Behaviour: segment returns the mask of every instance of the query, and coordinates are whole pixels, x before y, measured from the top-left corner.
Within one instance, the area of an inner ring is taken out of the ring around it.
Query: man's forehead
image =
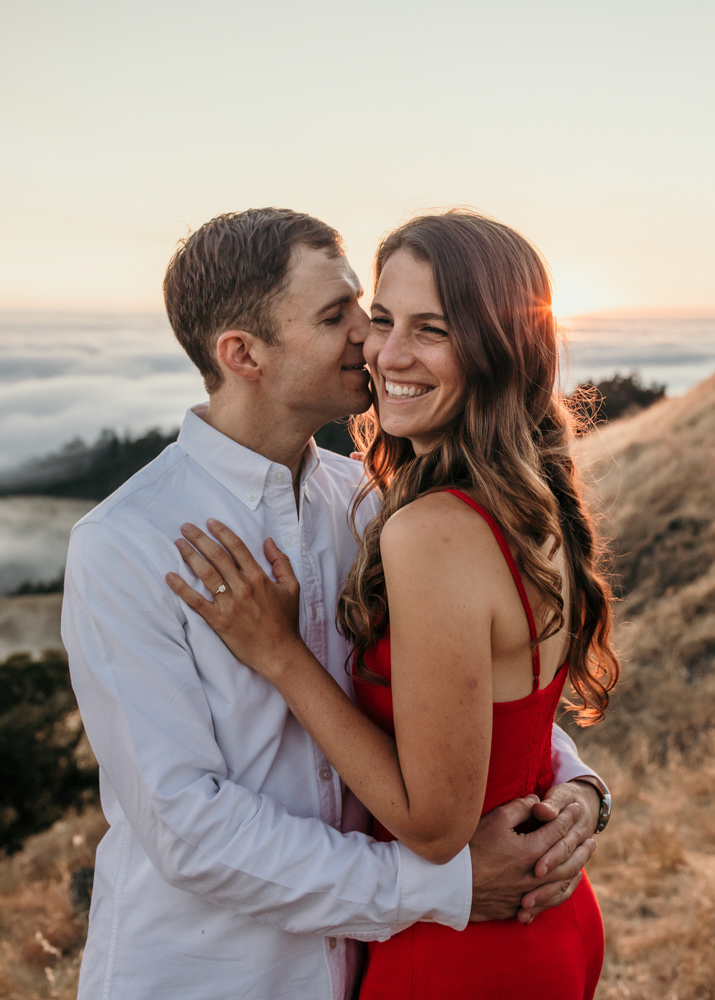
[[[324,248],[296,247],[293,252],[288,274],[287,297],[293,298],[310,299],[317,308],[321,308],[337,297],[360,297],[364,292],[359,279],[344,253],[331,252]]]
[[[337,271],[335,278],[331,279],[326,275],[326,281],[335,280],[341,281],[348,285],[353,293],[359,297],[362,296],[364,290],[358,277],[345,254],[341,251],[338,256],[334,258],[334,262],[337,266]]]

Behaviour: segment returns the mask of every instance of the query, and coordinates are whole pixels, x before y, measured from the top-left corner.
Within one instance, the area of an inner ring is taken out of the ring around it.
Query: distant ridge
[[[114,431],[104,430],[92,446],[79,440],[69,443],[61,451],[29,462],[14,470],[0,474],[0,496],[19,495],[47,495],[63,498],[89,499],[99,502],[115,490],[132,475],[153,459],[168,445],[175,441],[179,430],[165,434],[155,428],[138,437],[127,436],[119,437]],[[354,449],[345,421],[335,421],[320,429],[316,435],[317,443],[321,446],[345,455]]]
[[[87,445],[79,439],[70,443],[59,452],[31,461],[17,469],[0,475],[0,495],[48,495],[66,498],[83,498],[99,501],[108,495],[145,464],[153,459],[170,443],[176,440],[178,431],[166,435],[154,428],[139,438],[119,437],[112,431],[104,430],[94,445]]]

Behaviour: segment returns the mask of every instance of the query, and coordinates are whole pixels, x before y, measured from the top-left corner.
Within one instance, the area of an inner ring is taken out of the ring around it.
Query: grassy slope
[[[618,611],[617,642],[624,654],[623,680],[614,694],[608,720],[601,726],[574,733],[586,757],[604,772],[614,791],[615,814],[589,870],[603,907],[608,940],[606,965],[597,1000],[712,1000],[715,996],[715,956],[711,940],[715,922],[715,731],[711,717],[715,680],[715,382],[713,377],[682,398],[667,400],[638,415],[599,430],[577,444],[578,462],[592,481],[592,491],[606,515],[603,526],[619,556],[616,567],[628,592]],[[104,825],[100,814],[92,810],[79,817],[72,815],[27,843],[25,850],[13,859],[0,859],[0,996],[9,1000],[51,997],[63,1000],[73,998],[85,924],[68,903],[71,871],[90,863]]]
[[[602,770],[613,786],[617,810],[590,869],[604,912],[608,939],[606,968],[597,995],[600,1000],[662,998],[701,1000],[715,997],[715,956],[711,941],[715,923],[715,730],[712,716],[715,688],[715,378],[710,378],[684,397],[663,402],[635,416],[605,428],[579,442],[577,454],[604,517],[602,527],[617,554],[616,567],[626,594],[618,609],[617,641],[624,658],[621,683],[614,693],[606,723],[574,734],[585,756]]]

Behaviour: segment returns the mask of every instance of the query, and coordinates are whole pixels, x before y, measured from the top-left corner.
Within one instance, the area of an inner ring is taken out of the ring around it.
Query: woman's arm
[[[224,580],[228,589],[210,603],[173,574],[168,579],[172,589],[205,618],[237,657],[249,664],[278,688],[293,712],[349,786],[383,825],[415,852],[432,861],[443,862],[457,854],[474,833],[481,812],[489,758],[492,707],[490,637],[494,584],[490,578],[495,546],[491,534],[473,530],[481,521],[453,514],[445,494],[426,497],[393,516],[383,530],[382,549],[390,609],[395,741],[365,717],[350,701],[301,641],[297,623],[297,585],[287,558],[269,540],[265,551],[273,567],[275,583],[265,575],[240,540],[222,524],[210,526],[221,546],[190,525],[184,535],[210,561],[210,565],[185,543],[178,543],[188,563],[213,593]],[[465,560],[464,523],[470,526],[469,560]]]

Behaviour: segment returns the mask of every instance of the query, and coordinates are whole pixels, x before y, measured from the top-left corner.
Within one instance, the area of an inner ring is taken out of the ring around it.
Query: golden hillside
[[[598,509],[602,512],[601,533],[611,540],[616,582],[623,595],[618,611],[618,643],[624,659],[623,678],[614,695],[608,723],[586,735],[628,757],[645,741],[650,762],[665,763],[675,750],[686,752],[690,760],[704,759],[712,733],[711,705],[715,687],[715,375],[683,397],[663,401],[637,415],[593,432],[578,442],[577,459],[588,480]]]
[[[607,931],[607,963],[597,996],[600,1000],[660,998],[676,1000],[709,1000],[715,996],[715,954],[711,946],[715,924],[715,724],[712,717],[715,700],[715,377],[711,377],[685,396],[661,402],[636,415],[593,432],[577,443],[577,459],[603,517],[602,532],[610,538],[623,597],[618,610],[617,643],[623,657],[622,680],[613,695],[606,723],[588,730],[572,731],[586,758],[601,770],[614,790],[614,817],[590,869],[604,912]]]

